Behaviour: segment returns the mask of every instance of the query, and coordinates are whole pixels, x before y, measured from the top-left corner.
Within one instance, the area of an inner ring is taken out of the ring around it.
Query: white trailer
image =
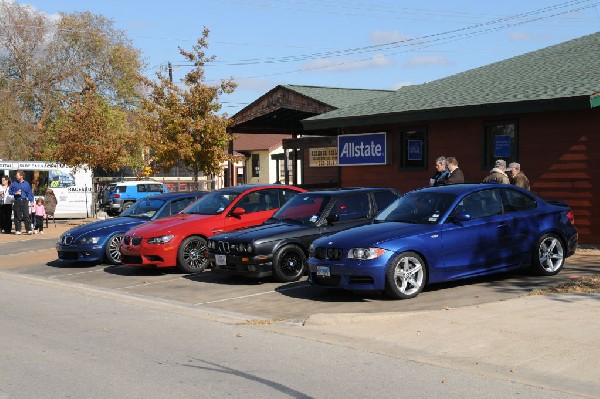
[[[53,190],[58,202],[55,213],[55,218],[83,218],[93,216],[93,194],[92,171],[81,168],[76,169],[63,165],[50,162],[26,161],[0,161],[0,174],[7,175],[15,182],[16,170],[23,170],[26,176],[25,180],[31,184],[35,197],[43,197],[48,187]]]

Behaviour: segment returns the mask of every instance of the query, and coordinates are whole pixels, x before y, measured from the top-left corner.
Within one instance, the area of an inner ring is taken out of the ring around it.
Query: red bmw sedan
[[[194,203],[179,214],[146,223],[126,232],[121,243],[121,260],[123,264],[141,267],[177,267],[187,273],[199,272],[205,269],[208,263],[205,254],[207,239],[215,234],[258,225],[270,218],[281,206],[296,194],[305,190],[293,186],[275,184],[271,185],[244,185],[224,188],[210,193]]]

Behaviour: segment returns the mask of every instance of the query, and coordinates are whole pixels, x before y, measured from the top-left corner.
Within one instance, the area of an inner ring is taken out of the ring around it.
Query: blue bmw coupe
[[[63,234],[56,245],[59,259],[65,261],[75,261],[98,262],[106,261],[111,264],[121,264],[120,246],[123,234],[134,227],[146,222],[178,213],[194,201],[209,193],[204,191],[196,192],[180,192],[152,195],[138,201],[129,208],[121,213],[118,217],[93,222],[72,228]]]
[[[408,193],[393,203],[376,217],[373,223],[334,234],[314,241],[309,250],[309,279],[312,284],[329,287],[337,287],[354,291],[381,290],[394,299],[415,298],[427,284],[451,281],[529,267],[539,275],[555,275],[562,269],[565,259],[575,253],[578,237],[572,210],[563,202],[543,199],[528,191],[510,185],[488,184],[462,184],[420,189]]]

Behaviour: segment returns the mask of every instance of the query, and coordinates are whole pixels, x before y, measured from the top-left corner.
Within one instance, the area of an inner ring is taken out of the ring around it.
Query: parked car
[[[112,214],[118,214],[127,209],[140,199],[152,195],[169,192],[168,191],[167,187],[161,182],[150,180],[144,181],[132,181],[118,182],[115,186],[109,193],[108,197],[108,202],[106,206],[107,213]]]
[[[98,262],[105,261],[111,264],[121,264],[120,245],[124,233],[130,229],[141,224],[178,213],[194,201],[209,193],[205,191],[185,192],[152,195],[138,201],[126,210],[118,217],[93,222],[75,227],[62,234],[56,246],[59,259],[65,261],[83,261]]]
[[[509,185],[487,184],[461,184],[457,185],[420,189],[406,194],[378,215],[372,224],[350,229],[333,235],[315,240],[310,248],[309,267],[309,281],[313,284],[356,291],[367,290],[382,290],[395,299],[413,298],[421,292],[425,285],[509,271],[528,266],[541,275],[554,275],[560,271],[566,258],[575,252],[578,239],[572,210],[560,201],[545,200],[525,190]]]
[[[298,280],[306,273],[308,248],[314,239],[349,228],[365,224],[372,220],[376,214],[398,198],[400,194],[395,189],[377,188],[358,188],[304,193],[296,195],[263,224],[259,226],[213,236],[208,242],[208,254],[212,271],[219,273],[242,275],[258,278],[273,275],[279,282],[289,282]]]
[[[258,225],[271,217],[280,207],[297,194],[306,191],[297,187],[278,184],[271,185],[244,185],[220,189],[202,198],[178,215],[154,221],[135,228],[126,233],[121,245],[122,263],[132,266],[178,267],[183,271],[189,273],[199,272],[205,269],[208,263],[205,256],[206,240],[213,235],[232,230]]]

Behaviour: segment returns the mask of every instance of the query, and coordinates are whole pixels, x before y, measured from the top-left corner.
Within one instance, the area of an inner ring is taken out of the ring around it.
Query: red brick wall
[[[396,133],[388,136],[388,145],[391,149],[391,160],[387,166],[357,166],[341,168],[341,186],[385,186],[394,187],[404,192],[427,184],[430,177],[434,172],[434,159],[441,155],[456,157],[467,182],[480,182],[489,172],[482,169],[483,147],[483,122],[516,120],[519,134],[519,159],[508,159],[507,162],[518,161],[532,184],[532,191],[546,198],[566,200],[574,211],[581,243],[600,244],[600,109],[582,111],[571,111],[498,116],[491,118],[476,118],[425,122],[419,125],[427,126],[429,142],[427,170],[417,171],[398,171],[398,146]],[[379,127],[360,129],[364,132],[389,131],[398,127],[383,128]],[[359,133],[357,130],[344,133]]]

